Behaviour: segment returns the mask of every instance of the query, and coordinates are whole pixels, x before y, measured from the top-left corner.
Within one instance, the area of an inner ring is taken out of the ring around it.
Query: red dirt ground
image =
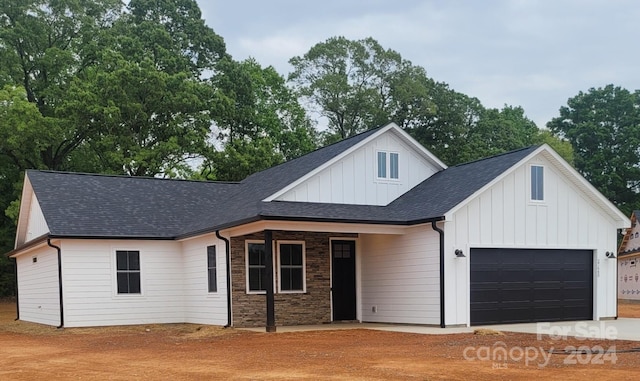
[[[190,379],[322,379],[379,380],[396,379],[419,380],[530,380],[535,378],[571,380],[637,380],[640,368],[640,352],[616,354],[615,362],[611,355],[580,354],[576,355],[552,354],[544,367],[541,350],[564,349],[567,345],[624,349],[640,347],[640,342],[589,340],[552,341],[549,337],[538,340],[536,335],[508,333],[501,335],[458,334],[454,335],[426,335],[373,331],[364,329],[268,334],[188,324],[156,325],[58,330],[54,328],[25,322],[14,322],[15,305],[5,303],[0,305],[0,380],[37,380],[98,379],[102,380],[157,379],[185,380]],[[512,354],[506,361],[478,360],[477,357],[502,345]],[[620,316],[640,318],[640,305],[620,304]],[[524,353],[538,357],[534,360],[517,359]],[[465,359],[465,353],[476,361]]]

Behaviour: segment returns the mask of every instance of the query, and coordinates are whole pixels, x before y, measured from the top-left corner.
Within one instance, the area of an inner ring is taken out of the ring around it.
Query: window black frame
[[[247,293],[262,293],[266,292],[266,287],[264,283],[266,276],[266,264],[265,243],[258,241],[248,241],[246,244],[246,275],[247,279],[246,281]],[[252,251],[252,246],[262,246],[262,248],[259,252],[257,258]],[[256,288],[251,286],[255,286],[255,278],[257,275],[258,287]],[[257,263],[255,262],[251,262],[256,259],[258,259]]]
[[[207,246],[207,268],[208,290],[209,293],[215,293],[218,291],[217,286],[217,264],[216,245]]]
[[[137,294],[141,294],[141,275],[140,254],[140,250],[116,250],[116,290],[118,295]]]
[[[278,256],[279,288],[279,292],[288,293],[300,293],[306,292],[306,261],[305,244],[301,241],[278,241]],[[294,246],[299,247],[299,260],[294,263],[293,256],[294,252],[283,250],[283,246],[292,248]],[[283,260],[283,254],[290,254],[289,260]],[[297,286],[299,283],[299,288],[294,288],[294,282]],[[294,279],[294,272],[299,279]],[[284,280],[288,281],[286,286]]]

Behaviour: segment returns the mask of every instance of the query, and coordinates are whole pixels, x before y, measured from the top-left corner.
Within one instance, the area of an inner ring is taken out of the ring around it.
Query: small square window
[[[544,201],[544,167],[535,165],[531,167],[531,200],[536,201]]]

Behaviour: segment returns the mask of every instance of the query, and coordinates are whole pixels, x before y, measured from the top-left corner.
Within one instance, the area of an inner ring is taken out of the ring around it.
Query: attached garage
[[[504,249],[475,248],[470,251],[470,325],[554,321],[593,320],[593,251],[583,250]]]

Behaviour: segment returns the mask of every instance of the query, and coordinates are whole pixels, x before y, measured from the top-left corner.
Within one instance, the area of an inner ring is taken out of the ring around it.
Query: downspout
[[[63,294],[62,274],[61,255],[61,248],[58,246],[52,244],[50,237],[47,240],[47,245],[57,250],[58,268],[59,297],[60,317],[60,325],[56,328],[60,329],[64,327],[64,317]]]
[[[15,288],[14,293],[15,291],[16,305],[16,316],[15,321],[19,320],[20,318],[19,297],[18,292],[19,294],[18,283],[18,277],[17,262],[17,258],[13,258],[14,260],[14,266],[15,284]]]
[[[230,253],[230,241],[224,237],[220,235],[219,229],[215,233],[217,238],[225,242],[226,264],[226,273],[227,295],[227,317],[228,321],[226,327],[224,328],[228,328],[232,326],[231,300],[231,276]]]
[[[444,231],[437,227],[437,222],[432,220],[432,229],[439,233],[439,245],[440,267],[440,327],[445,329],[445,304],[444,300],[445,294],[445,289],[444,291],[445,284],[444,279],[445,275],[444,260]]]

